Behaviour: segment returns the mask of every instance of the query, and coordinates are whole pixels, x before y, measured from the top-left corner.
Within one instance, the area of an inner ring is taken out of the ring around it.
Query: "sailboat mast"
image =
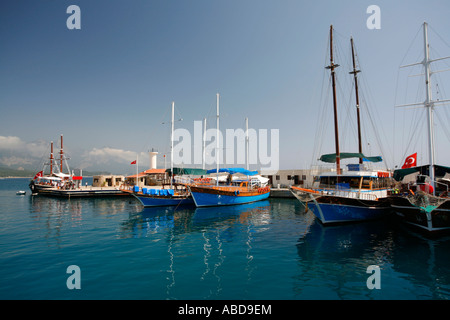
[[[171,174],[170,185],[172,188],[173,176],[174,176],[173,171],[173,142],[174,124],[174,102],[172,102],[172,106],[171,123]]]
[[[217,110],[216,129],[217,130],[216,141],[216,162],[217,166],[216,177],[216,184],[218,187],[219,183],[219,155],[220,149],[219,151],[220,146],[219,142],[219,93],[216,94],[217,102],[216,100]]]
[[[336,159],[336,170],[338,175],[341,175],[340,160],[339,142],[338,131],[338,127],[337,106],[336,93],[335,72],[335,68],[339,66],[338,64],[334,64],[333,55],[333,27],[331,24],[330,29],[330,65],[325,68],[330,69],[332,78],[333,101],[334,111],[334,117],[335,137]]]
[[[53,152],[53,141],[51,141],[51,146],[50,161],[50,176],[54,175],[53,174],[53,159],[54,161]]]
[[[245,140],[246,144],[246,169],[249,170],[249,139],[248,122],[248,118],[245,118],[246,130],[245,132],[246,136]]]
[[[350,40],[351,41],[352,57],[353,67],[353,71],[349,73],[354,75],[355,90],[356,102],[357,116],[358,136],[358,148],[360,155],[362,152],[362,144],[361,133],[360,112],[359,96],[358,87],[357,74],[361,71],[356,69],[355,55],[354,52],[354,44],[352,36]],[[359,163],[361,164],[363,163],[363,159],[359,157]]]
[[[430,67],[429,50],[428,37],[427,28],[427,24],[428,23],[424,22],[424,59],[423,64],[425,68],[426,93],[425,108],[427,108],[428,131],[429,149],[429,160],[430,164],[429,171],[429,175],[431,182],[434,188],[435,182],[434,183],[435,178],[434,168],[435,156],[434,137],[433,112],[433,108],[430,77],[430,72],[429,65]]]
[[[63,144],[63,136],[61,133],[61,140],[60,157],[60,172],[63,173],[63,161],[64,157]]]
[[[207,119],[205,117],[203,120],[203,136],[202,155],[202,163],[203,163],[202,167],[205,171],[206,165],[206,123]]]

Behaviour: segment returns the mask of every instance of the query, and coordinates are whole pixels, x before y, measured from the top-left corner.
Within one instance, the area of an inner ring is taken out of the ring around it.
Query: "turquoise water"
[[[143,209],[135,199],[61,199],[30,195],[27,179],[2,179],[0,183],[0,299],[209,299],[250,299],[254,300],[335,299],[450,299],[450,238],[427,239],[390,221],[383,221],[331,227],[323,227],[310,212],[305,213],[296,199],[272,199],[249,205],[220,208],[187,209],[175,208]],[[71,274],[65,273],[69,265],[77,265],[80,269],[81,289],[68,290],[66,282]],[[371,264],[380,267],[380,289],[367,289],[367,278],[372,275],[366,271]],[[27,190],[27,196],[16,196],[17,190]]]

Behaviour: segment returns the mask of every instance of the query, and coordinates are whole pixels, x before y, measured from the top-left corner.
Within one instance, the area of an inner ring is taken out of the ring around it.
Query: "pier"
[[[269,198],[295,198],[293,194],[290,192],[289,188],[271,188]]]

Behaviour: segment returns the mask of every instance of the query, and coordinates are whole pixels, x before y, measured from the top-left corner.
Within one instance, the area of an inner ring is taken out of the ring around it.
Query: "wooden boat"
[[[194,205],[194,202],[188,188],[183,184],[173,184],[175,174],[190,175],[201,175],[206,173],[207,170],[183,168],[173,168],[173,142],[174,120],[174,109],[175,103],[172,101],[171,131],[171,168],[167,170],[171,177],[170,182],[170,186],[168,189],[164,189],[142,188],[142,191],[138,186],[134,186],[132,194],[144,207],[171,206],[188,205]]]
[[[406,175],[415,171],[419,172],[421,176],[428,177],[432,191],[428,192],[419,189],[425,182],[417,182],[411,186],[408,186],[406,192],[390,196],[391,205],[396,214],[401,220],[407,224],[415,227],[429,235],[450,232],[450,198],[448,194],[448,186],[440,190],[440,186],[436,178],[450,172],[450,167],[440,166],[435,164],[434,126],[433,117],[434,108],[437,104],[444,103],[448,103],[450,100],[441,99],[436,101],[432,99],[430,63],[439,60],[448,59],[448,57],[431,60],[429,54],[428,31],[427,33],[428,26],[426,22],[423,25],[424,47],[424,58],[421,62],[405,66],[404,67],[423,64],[425,71],[426,98],[424,103],[418,103],[401,106],[422,105],[427,111],[428,133],[429,164],[425,166],[400,169],[394,171],[394,178],[399,181]]]
[[[143,191],[133,192],[132,195],[137,198],[144,207],[169,206],[190,205],[194,205],[194,201],[187,190],[177,191],[173,189],[157,189],[143,188]]]
[[[297,199],[304,204],[306,208],[310,209],[323,224],[353,222],[377,219],[385,216],[390,213],[390,204],[388,200],[388,195],[390,182],[389,173],[382,171],[348,171],[338,175],[334,172],[321,175],[318,187],[309,189],[292,186],[291,191]]]
[[[61,135],[60,159],[55,159],[53,152],[53,142],[51,142],[51,147],[49,161],[48,163],[44,163],[42,170],[36,174],[34,178],[30,181],[29,186],[32,194],[57,195],[61,191],[73,190],[81,187],[82,183],[82,177],[73,175],[70,170],[67,160],[69,159],[64,155],[63,145],[63,135]],[[46,167],[49,166],[49,173],[45,175]],[[64,163],[66,166],[67,173],[63,172]],[[59,160],[59,167],[57,162],[56,160]]]
[[[368,170],[364,167],[363,160],[371,162],[378,162],[382,161],[381,157],[367,157],[362,152],[361,133],[357,73],[360,71],[356,69],[353,41],[351,38],[353,62],[353,74],[355,83],[359,149],[359,153],[341,153],[339,147],[338,124],[335,81],[335,68],[340,66],[334,63],[333,54],[333,27],[330,25],[330,65],[326,68],[331,70],[333,98],[336,153],[323,155],[319,160],[329,163],[336,163],[336,171],[325,173],[319,176],[319,185],[309,189],[294,187],[290,188],[291,192],[303,205],[312,210],[316,217],[324,224],[362,221],[385,217],[390,211],[390,205],[387,198],[390,187],[389,183],[390,177],[389,172]],[[346,173],[342,169],[340,163],[341,159],[359,158],[359,164],[349,164]]]
[[[255,171],[251,171],[241,168],[223,168],[218,171],[221,172],[225,172],[231,175],[236,174],[243,174],[248,176],[248,178],[244,180],[239,180],[236,182],[231,182],[231,178],[226,185],[222,185],[217,182],[211,183],[197,183],[189,185],[189,189],[196,206],[199,207],[213,206],[232,205],[249,203],[267,199],[270,194],[270,187],[262,185],[259,179],[250,178],[258,173]],[[217,170],[209,170],[208,173],[213,173]]]
[[[270,194],[270,187],[261,184],[260,179],[253,179],[250,177],[258,175],[258,171],[252,171],[241,168],[219,168],[219,151],[220,153],[219,139],[217,139],[216,156],[217,169],[207,170],[208,174],[216,173],[215,184],[207,183],[194,183],[188,185],[191,194],[196,206],[198,207],[217,206],[243,204],[262,200],[268,198]],[[234,174],[240,174],[248,177],[237,184],[233,184],[231,177]],[[226,173],[230,176],[226,185],[220,185],[219,180],[219,173]],[[219,135],[219,96],[218,92],[216,96],[217,100],[217,138]]]

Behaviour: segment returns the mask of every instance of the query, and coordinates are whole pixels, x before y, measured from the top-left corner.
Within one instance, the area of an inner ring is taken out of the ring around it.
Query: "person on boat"
[[[427,193],[432,194],[434,193],[434,187],[431,185],[427,183],[423,184],[421,184],[417,186],[419,190],[420,190]]]
[[[417,178],[416,182],[417,186],[417,190],[423,191],[423,192],[431,194],[434,194],[434,187],[425,181],[425,176],[419,175]]]

